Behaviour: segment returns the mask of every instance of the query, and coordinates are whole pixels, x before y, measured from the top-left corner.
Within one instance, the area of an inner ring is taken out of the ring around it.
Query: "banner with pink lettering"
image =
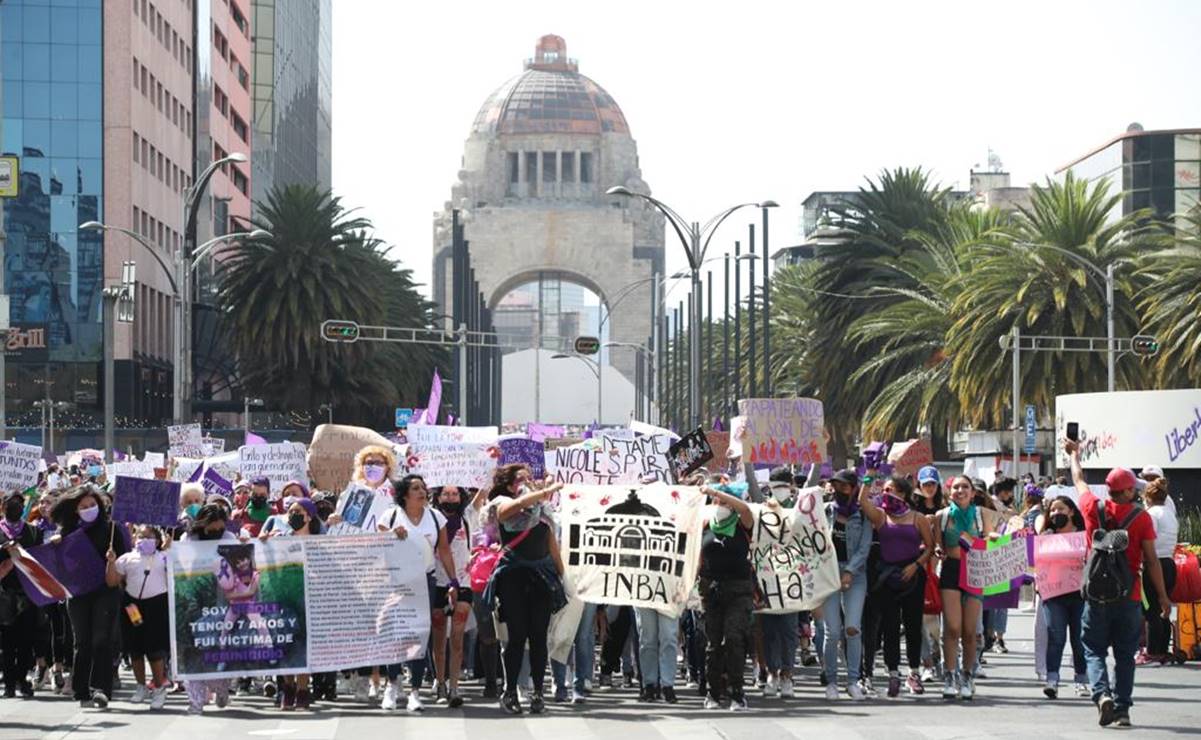
[[[1043,600],[1079,591],[1083,584],[1085,564],[1087,556],[1088,544],[1086,532],[1074,532],[1062,534],[1044,534],[1034,538],[1034,558],[1036,587]]]

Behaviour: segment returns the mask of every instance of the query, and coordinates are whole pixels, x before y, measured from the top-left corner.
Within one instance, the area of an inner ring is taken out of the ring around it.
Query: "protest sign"
[[[113,500],[112,517],[114,521],[139,524],[152,524],[162,526],[176,526],[179,516],[180,483],[176,482],[146,479],[122,477],[116,477]]]
[[[494,426],[474,427],[468,427],[437,425],[422,425],[413,427],[406,432],[410,444],[423,444],[445,442],[454,442],[495,444],[499,433],[498,428]]]
[[[744,417],[740,416],[733,416],[730,420],[730,434],[727,452],[727,458],[734,459],[738,459],[742,458],[744,452],[743,443],[746,438],[747,432],[746,421]]]
[[[143,462],[149,465],[153,468],[162,468],[166,467],[166,457],[163,453],[146,451],[143,456]]]
[[[115,462],[108,465],[108,479],[113,480],[119,477],[150,479],[154,479],[154,466],[147,462],[133,460],[135,461]]]
[[[242,476],[251,481],[263,476],[270,480],[270,493],[279,493],[289,481],[296,480],[308,485],[307,455],[305,444],[292,442],[284,442],[275,444],[245,445],[239,448],[239,463]]]
[[[451,485],[472,488],[485,488],[490,487],[500,454],[495,442],[487,444],[477,443],[442,442],[432,443],[410,444],[407,464],[411,472],[423,477],[427,486],[432,487]]]
[[[695,581],[698,563],[704,497],[697,488],[656,483],[642,487],[569,485],[560,492],[560,515],[565,550],[563,556],[567,576],[574,584],[577,597],[587,602],[652,608],[676,618],[682,613]]]
[[[202,430],[199,422],[190,424],[172,425],[167,427],[168,435],[169,452],[172,457],[201,458],[205,456]]]
[[[629,423],[629,429],[633,431],[636,436],[666,436],[673,440],[679,439],[679,435],[668,429],[641,421],[634,420]]]
[[[21,490],[37,485],[39,469],[42,457],[42,447],[9,441],[0,441],[0,490],[5,493],[15,490]]]
[[[183,542],[171,547],[169,598],[172,669],[175,679],[203,679],[265,674],[281,675],[337,671],[381,663],[392,664],[423,658],[431,624],[422,538],[400,539],[392,535],[350,537],[280,537],[245,543]]]
[[[671,439],[664,436],[643,436],[630,441],[604,437],[583,444],[546,451],[546,475],[553,476],[556,482],[596,485],[638,484],[652,480],[670,483],[670,472],[667,455]]]
[[[681,481],[693,472],[703,466],[714,458],[714,453],[702,428],[699,427],[669,446],[667,453],[672,474],[675,481]]]
[[[801,490],[793,508],[755,504],[751,504],[754,515],[751,544],[751,557],[762,600],[757,610],[764,613],[787,613],[814,609],[821,605],[829,595],[840,589],[840,577],[835,549],[829,535],[820,487]]]
[[[190,482],[198,479],[203,471],[204,460],[199,458],[173,458],[174,466],[171,475],[171,480],[179,482]]]
[[[44,544],[20,550],[21,557],[13,561],[23,587],[32,602],[40,606],[61,601],[63,592],[69,597],[77,597],[90,593],[104,585],[105,561],[89,538],[87,531],[81,528],[65,536],[56,544]],[[116,536],[125,536],[123,527],[116,530]]]
[[[545,447],[543,441],[519,437],[501,438],[498,444],[500,452],[499,465],[523,464],[529,467],[533,478],[539,480],[545,477]]]
[[[212,468],[207,468],[202,476],[200,481],[207,495],[217,494],[228,497],[233,493],[233,483]]]
[[[628,441],[633,440],[636,436],[634,430],[628,427],[609,427],[605,428],[592,430],[592,437],[605,437],[617,440],[624,440]]]
[[[1062,534],[1043,534],[1033,538],[1036,589],[1044,600],[1065,594],[1079,592],[1083,584],[1085,564],[1087,556],[1088,546],[1086,532],[1073,532]]]
[[[789,398],[785,399],[744,399],[738,401],[739,413],[744,419],[745,435],[742,441],[745,462],[775,464],[820,464],[825,457],[823,404],[819,400],[807,398]]]
[[[933,453],[929,439],[922,438],[894,444],[889,451],[887,460],[893,467],[893,474],[904,477],[916,474],[920,468],[933,463]]]
[[[372,489],[359,483],[351,483],[339,496],[335,512],[341,517],[342,521],[330,526],[328,532],[334,535],[361,534],[370,534],[377,532],[377,524],[386,511],[394,504],[392,485],[382,485],[378,488]]]
[[[1006,533],[993,541],[978,537],[973,540],[971,548],[964,548],[964,565],[960,574],[960,588],[969,594],[990,596],[1010,590],[1012,581],[1025,573],[1029,562],[1027,539]]]
[[[343,425],[322,424],[315,430],[308,452],[308,471],[315,488],[326,491],[339,491],[345,488],[350,481],[353,472],[355,455],[364,447],[376,445],[393,450],[393,445],[381,435],[367,428]],[[394,477],[400,474],[399,468],[389,472]]]
[[[709,471],[715,473],[722,472],[726,469],[728,462],[728,454],[730,446],[730,432],[724,431],[705,431],[706,439],[713,453],[713,458],[705,464],[705,468]]]
[[[545,438],[544,443],[546,451],[578,445],[585,441],[581,438],[575,437],[556,437],[554,438]]]
[[[542,424],[531,422],[527,425],[527,434],[530,439],[541,442],[549,438],[559,438],[565,436],[566,432],[564,426]]]
[[[205,458],[224,453],[226,442],[225,438],[207,436],[202,439],[202,448]]]

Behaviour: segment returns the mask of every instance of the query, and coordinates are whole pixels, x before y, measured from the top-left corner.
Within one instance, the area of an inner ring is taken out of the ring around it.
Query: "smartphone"
[[[1068,422],[1066,426],[1066,438],[1074,442],[1079,442],[1079,424],[1076,422]]]

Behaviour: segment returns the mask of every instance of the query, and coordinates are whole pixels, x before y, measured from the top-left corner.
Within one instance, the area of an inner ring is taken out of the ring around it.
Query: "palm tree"
[[[1011,411],[1010,356],[999,349],[1001,340],[1016,324],[1025,336],[1106,337],[1106,308],[1103,285],[1082,260],[1102,269],[1131,263],[1140,252],[1157,243],[1158,229],[1146,210],[1114,219],[1110,218],[1122,200],[1104,180],[1092,185],[1069,174],[1064,181],[1032,186],[1030,207],[1021,208],[1015,222],[1012,239],[986,240],[970,248],[971,271],[951,308],[954,317],[947,348],[951,358],[951,384],[970,424],[985,428],[1008,428]],[[1022,400],[1045,410],[1052,409],[1056,394],[1105,390],[1107,361],[1103,353],[1077,352],[1037,352],[1021,361]],[[1140,322],[1134,307],[1132,270],[1115,269],[1115,319],[1117,336],[1131,336]],[[1145,373],[1137,363],[1118,363],[1116,384],[1120,387],[1137,387]]]
[[[1185,222],[1175,244],[1148,255],[1138,273],[1147,282],[1137,295],[1139,308],[1143,313],[1145,324],[1143,333],[1156,335],[1161,348],[1153,363],[1157,384],[1161,387],[1201,387],[1201,256],[1201,206],[1195,206],[1184,217]]]
[[[273,236],[260,240],[248,240],[226,250],[219,271],[220,285],[217,298],[238,361],[244,392],[258,395],[277,407],[315,411],[321,403],[334,403],[344,418],[391,408],[398,399],[399,383],[415,382],[395,348],[364,343],[332,344],[322,340],[320,326],[325,319],[339,318],[372,325],[391,319],[406,325],[428,325],[428,305],[416,294],[408,275],[383,256],[380,242],[365,236],[371,225],[367,219],[350,215],[335,196],[311,186],[293,185],[270,192],[253,223]]]

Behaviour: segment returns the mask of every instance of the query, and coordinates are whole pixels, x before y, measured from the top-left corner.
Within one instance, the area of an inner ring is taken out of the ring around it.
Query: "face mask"
[[[255,495],[250,498],[249,505],[253,508],[263,508],[267,506],[267,496],[263,495]]]
[[[4,515],[7,520],[14,523],[20,520],[24,511],[24,507],[21,501],[17,500],[13,500],[8,502],[5,506]]]
[[[1052,514],[1048,519],[1053,530],[1058,530],[1066,526],[1069,520],[1069,516],[1061,512]]]
[[[882,507],[887,514],[891,516],[902,516],[908,512],[909,508],[908,504],[898,497],[893,495],[883,495]]]
[[[152,555],[157,549],[156,541],[152,539],[142,539],[137,541],[136,548],[139,553],[144,556]]]
[[[792,492],[790,487],[786,485],[778,485],[771,488],[771,492],[776,501],[783,504],[792,499]]]
[[[305,516],[300,513],[294,513],[289,515],[288,520],[289,526],[294,530],[301,530],[305,525]]]
[[[90,523],[97,520],[100,512],[98,506],[94,506],[89,508],[79,510],[78,513],[80,520],[86,523]]]
[[[204,530],[200,537],[203,540],[220,540],[224,535],[226,529],[222,528],[217,530]]]
[[[461,500],[453,502],[440,501],[438,504],[438,509],[447,515],[456,516],[462,513],[464,506],[464,502]]]
[[[369,463],[364,466],[364,476],[367,481],[374,484],[380,482],[384,479],[386,471],[385,466],[377,463]]]
[[[199,512],[201,508],[201,504],[190,504],[185,508],[185,512],[189,518],[195,518]]]

